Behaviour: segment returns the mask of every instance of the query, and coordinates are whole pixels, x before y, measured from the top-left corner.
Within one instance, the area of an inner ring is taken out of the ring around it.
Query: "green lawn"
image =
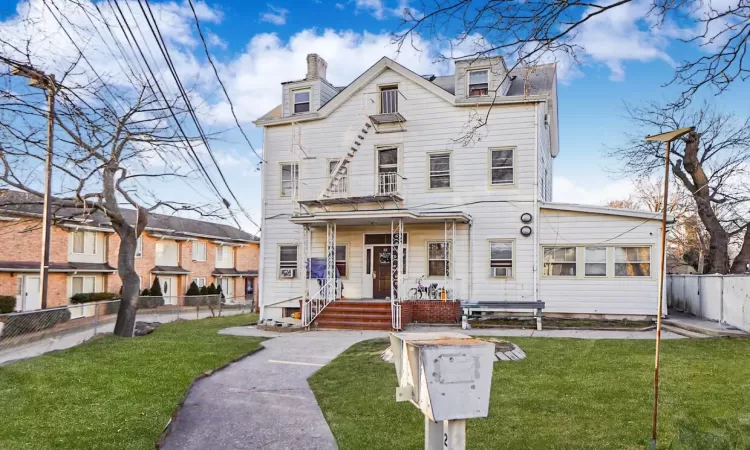
[[[258,349],[261,339],[218,335],[217,331],[223,328],[247,324],[257,321],[256,315],[239,315],[229,317],[187,321],[163,325],[148,336],[129,339],[106,336],[67,350],[5,365],[0,368],[0,449],[81,449],[96,448],[129,449],[153,449],[164,427],[193,379],[205,372]]]
[[[526,360],[495,363],[489,417],[470,420],[467,427],[467,441],[469,449],[644,449],[650,438],[653,371],[653,341],[589,340],[533,338],[512,338],[528,355]],[[710,449],[750,449],[750,340],[703,339],[693,340],[665,341],[663,345],[659,448],[703,450]],[[341,449],[423,449],[423,416],[412,404],[395,402],[395,366],[379,360],[379,353],[388,345],[385,339],[356,344],[314,375],[310,383]]]

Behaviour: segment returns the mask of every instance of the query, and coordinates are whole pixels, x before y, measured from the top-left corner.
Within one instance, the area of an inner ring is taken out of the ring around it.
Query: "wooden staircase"
[[[316,318],[312,325],[313,328],[330,329],[373,330],[392,330],[391,304],[387,301],[366,301],[338,300],[329,304]]]

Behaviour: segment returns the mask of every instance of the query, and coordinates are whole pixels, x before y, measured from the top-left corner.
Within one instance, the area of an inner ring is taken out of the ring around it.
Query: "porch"
[[[469,278],[463,272],[469,263],[468,226],[471,217],[460,212],[420,212],[400,210],[371,210],[373,211],[343,212],[329,211],[291,218],[292,222],[302,225],[301,252],[305,267],[301,307],[303,325],[331,328],[350,328],[373,329],[371,324],[377,323],[378,329],[401,329],[405,319],[411,320],[403,305],[406,301],[458,302],[467,288],[462,283]]]

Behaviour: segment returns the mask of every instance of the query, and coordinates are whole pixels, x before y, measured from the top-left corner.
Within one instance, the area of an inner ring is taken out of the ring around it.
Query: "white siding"
[[[537,124],[538,128],[538,141],[539,149],[538,158],[539,168],[538,172],[539,184],[539,198],[544,201],[552,201],[552,165],[553,159],[551,155],[550,139],[551,127],[551,123],[545,126],[545,116],[548,110],[546,103],[540,103],[537,107],[538,120]]]
[[[651,275],[647,277],[615,277],[593,278],[584,276],[583,251],[579,249],[577,276],[568,278],[540,276],[539,299],[546,302],[546,312],[624,315],[656,315],[658,287],[658,265],[660,226],[660,221],[598,214],[558,211],[541,209],[540,246],[582,247],[591,246],[615,247],[620,246],[647,246],[651,248]],[[611,273],[613,251],[609,251],[608,256]],[[540,268],[543,268],[543,253],[540,249]]]

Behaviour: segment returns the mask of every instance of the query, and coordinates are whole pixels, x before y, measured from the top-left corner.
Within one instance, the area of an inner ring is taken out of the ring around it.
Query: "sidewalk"
[[[196,383],[193,387],[175,421],[163,447],[168,450],[217,448],[236,449],[337,449],[335,440],[307,382],[307,378],[352,345],[360,341],[388,336],[388,332],[372,331],[325,331],[276,333],[259,330],[254,327],[238,327],[223,330],[219,333],[243,336],[255,336],[273,338],[263,343],[264,349]],[[471,335],[507,336],[559,337],[595,339],[655,339],[655,332],[564,330],[535,331],[531,330],[483,329],[463,332]],[[457,327],[411,327],[406,331],[462,331]],[[665,339],[677,339],[681,336],[666,332],[661,335]]]

